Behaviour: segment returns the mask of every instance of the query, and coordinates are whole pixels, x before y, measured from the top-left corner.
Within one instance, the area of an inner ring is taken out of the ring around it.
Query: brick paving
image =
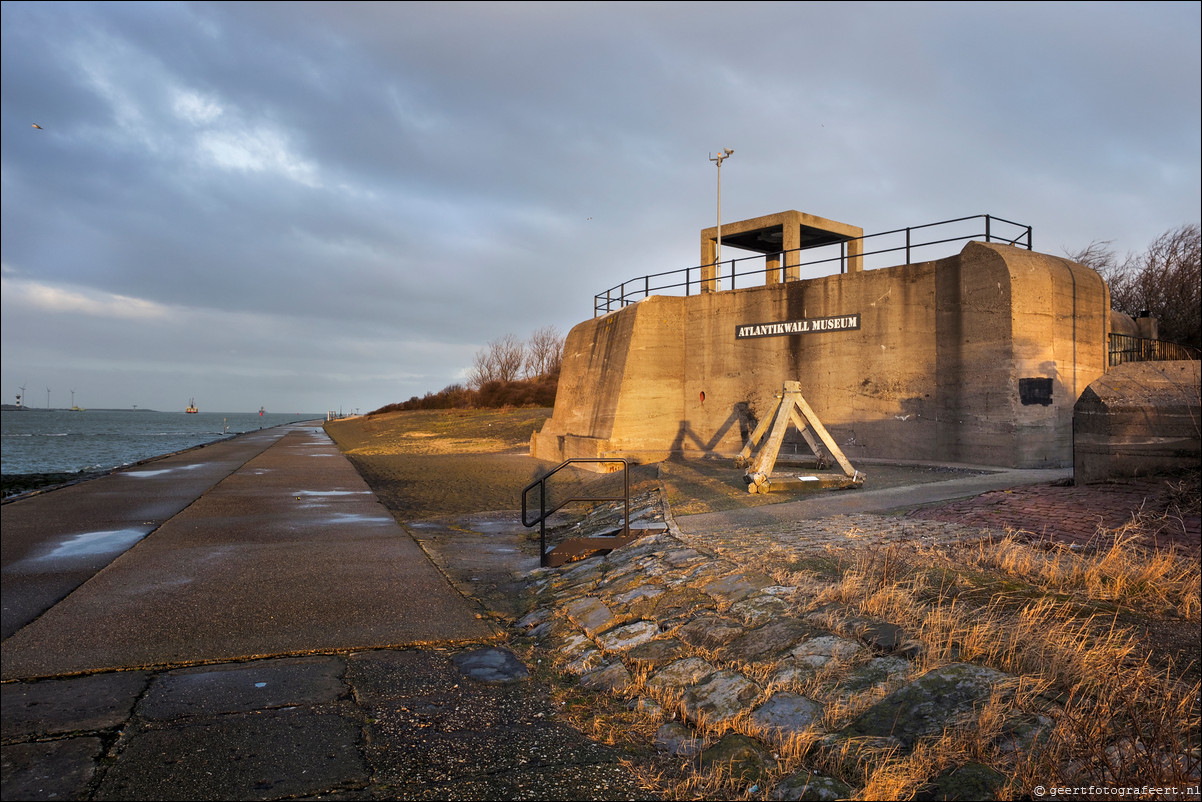
[[[1102,531],[1118,529],[1142,517],[1145,523],[1158,518],[1155,526],[1145,526],[1143,536],[1151,546],[1166,547],[1176,545],[1197,554],[1202,542],[1202,519],[1197,508],[1182,511],[1174,508],[1171,482],[1162,479],[1135,479],[1096,485],[1078,486],[1055,483],[1032,485],[1009,490],[988,492],[972,498],[914,510],[907,517],[923,520],[940,521],[997,529],[1019,530],[1049,541],[1087,544]]]

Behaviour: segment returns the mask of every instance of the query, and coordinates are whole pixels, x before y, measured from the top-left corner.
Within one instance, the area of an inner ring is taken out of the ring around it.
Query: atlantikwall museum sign
[[[749,324],[736,325],[736,339],[794,335],[835,331],[856,330],[860,329],[860,315],[858,314],[786,321]]]

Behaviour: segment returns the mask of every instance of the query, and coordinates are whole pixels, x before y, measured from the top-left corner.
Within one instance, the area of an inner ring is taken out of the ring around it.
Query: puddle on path
[[[123,471],[120,475],[142,478],[164,475],[179,471],[188,471],[197,469],[203,467],[203,464],[192,464],[184,466],[179,466],[168,468],[152,470],[145,470]]]
[[[395,524],[394,519],[389,516],[372,516],[360,514],[344,513],[336,513],[327,517],[327,521],[342,524],[362,523],[369,524]]]
[[[123,552],[150,533],[150,529],[119,529],[84,533],[71,536],[50,551],[36,559],[45,560]]]

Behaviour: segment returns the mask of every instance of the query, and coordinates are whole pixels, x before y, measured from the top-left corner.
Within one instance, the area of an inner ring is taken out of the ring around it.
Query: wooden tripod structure
[[[864,482],[865,476],[854,468],[817,417],[802,395],[799,382],[787,380],[773,407],[761,420],[736,459],[736,467],[748,467],[744,477],[749,493],[768,493],[771,488],[773,471],[784,438],[790,425],[795,426],[813,451],[821,468],[826,460],[833,458],[840,466],[846,478],[836,483],[840,487],[858,486]],[[766,442],[753,459],[751,454],[772,426]],[[816,477],[800,477],[804,480],[821,481]]]

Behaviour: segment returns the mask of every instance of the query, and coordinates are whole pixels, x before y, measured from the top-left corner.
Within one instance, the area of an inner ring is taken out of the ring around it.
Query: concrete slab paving
[[[0,672],[4,680],[124,668],[222,661],[304,652],[473,640],[496,634],[478,615],[478,609],[456,591],[382,505],[325,434],[310,427],[290,427],[290,431],[91,577],[70,595],[4,641]],[[86,637],[63,637],[64,633],[88,633]]]
[[[0,770],[3,776],[3,797],[7,800],[87,799],[87,791],[96,770],[96,761],[103,755],[103,743],[99,737],[87,736],[44,742],[21,743],[5,746],[0,755]]]
[[[371,775],[358,747],[361,727],[350,704],[323,711],[296,708],[220,716],[161,728],[146,728],[127,736],[119,761],[106,773],[94,798],[101,800],[195,800],[274,799],[363,787]]]
[[[133,671],[45,680],[40,682],[5,685],[0,698],[2,711],[0,715],[2,736],[5,742],[25,737],[43,737],[83,731],[92,731],[118,727],[130,716],[137,701],[145,691],[152,677],[148,672]]]
[[[2,511],[4,547],[0,557],[0,637],[7,638],[63,598],[130,547],[191,504],[202,494],[289,433],[285,426],[256,431],[143,463],[89,481],[3,503]]]
[[[208,716],[336,702],[347,690],[342,678],[345,668],[343,660],[328,656],[296,657],[181,669],[159,674],[138,706],[137,714],[148,721],[170,721],[192,716]]]

